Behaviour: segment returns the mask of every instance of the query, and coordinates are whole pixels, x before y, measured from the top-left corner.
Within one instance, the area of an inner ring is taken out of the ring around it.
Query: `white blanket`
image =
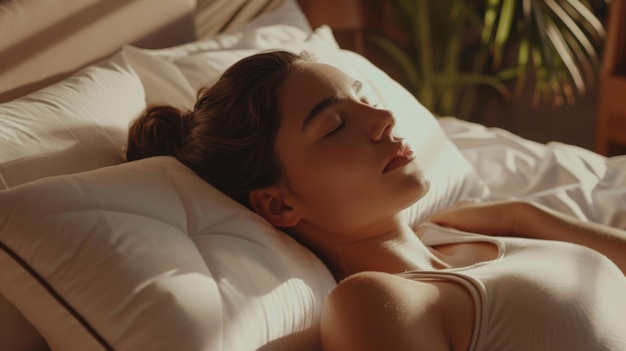
[[[538,203],[587,221],[591,221],[626,229],[626,156],[606,157],[582,148],[557,142],[543,144],[528,140],[498,128],[491,128],[449,117],[438,119],[445,132],[472,165],[490,189],[489,199],[509,199],[516,198]]]

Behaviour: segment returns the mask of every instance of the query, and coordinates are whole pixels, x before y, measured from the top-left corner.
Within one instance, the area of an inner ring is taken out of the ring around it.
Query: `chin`
[[[431,184],[429,180],[423,177],[421,178],[422,186],[422,193],[420,197],[418,198],[422,198],[423,197],[429,192],[430,188],[430,184]]]
[[[430,188],[430,183],[427,179],[423,179],[421,183],[418,191],[416,191],[416,195],[414,201],[413,200],[411,204],[412,204],[418,201],[424,197],[429,192]]]
[[[384,196],[388,198],[388,204],[395,203],[392,207],[396,210],[403,210],[413,205],[425,196],[430,191],[430,182],[424,175],[414,162],[412,162],[404,167],[404,169],[398,170],[401,172],[394,175]]]
[[[420,173],[420,175],[411,180],[411,184],[406,187],[402,192],[403,204],[403,209],[410,207],[424,197],[429,192],[430,188],[430,181],[423,177]]]
[[[413,169],[411,173],[413,183],[416,188],[414,192],[418,194],[418,198],[415,199],[416,202],[418,200],[427,194],[430,189],[430,181],[426,178],[421,170],[417,168],[417,167],[413,162],[412,166]]]

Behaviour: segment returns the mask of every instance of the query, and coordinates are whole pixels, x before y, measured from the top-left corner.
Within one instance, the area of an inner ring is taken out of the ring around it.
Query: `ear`
[[[249,201],[254,212],[255,212],[267,220],[276,227],[281,227],[285,228],[292,227],[298,223],[301,218],[297,210],[284,201],[284,197],[281,191],[276,187],[267,187],[269,188],[260,189],[251,191],[249,195]]]

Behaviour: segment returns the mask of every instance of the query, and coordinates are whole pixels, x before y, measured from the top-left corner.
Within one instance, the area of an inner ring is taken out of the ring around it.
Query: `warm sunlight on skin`
[[[302,62],[281,87],[281,110],[283,119],[276,141],[276,150],[284,168],[285,182],[297,205],[303,221],[323,232],[335,234],[334,241],[359,239],[352,235],[364,236],[378,234],[386,228],[380,227],[397,220],[399,212],[421,198],[427,191],[428,185],[411,152],[401,140],[393,135],[395,121],[391,112],[372,105],[362,91],[362,84],[332,66],[311,62]]]

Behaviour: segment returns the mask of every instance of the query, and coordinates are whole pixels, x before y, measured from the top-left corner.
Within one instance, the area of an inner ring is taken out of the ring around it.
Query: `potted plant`
[[[405,84],[423,104],[437,115],[453,115],[466,119],[476,100],[478,88],[491,87],[506,99],[532,86],[534,104],[550,103],[556,105],[572,103],[596,82],[600,63],[599,53],[605,33],[602,22],[609,0],[388,0],[380,4],[390,7],[404,39],[399,41],[382,35],[373,36],[375,43],[398,64],[405,77]]]

